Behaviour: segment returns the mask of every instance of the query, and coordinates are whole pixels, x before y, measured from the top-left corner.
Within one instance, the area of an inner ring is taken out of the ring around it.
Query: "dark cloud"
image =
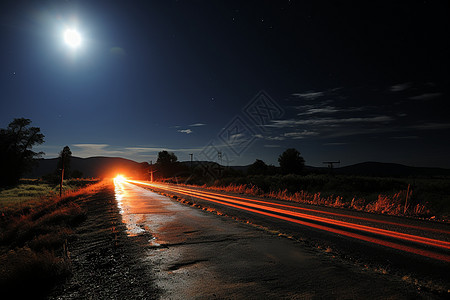
[[[403,83],[391,86],[390,89],[391,92],[399,92],[404,91],[410,88],[411,88],[412,84],[408,82],[409,83]]]
[[[409,99],[414,100],[430,100],[436,98],[437,98],[443,95],[442,93],[436,92],[434,93],[425,93],[420,95],[409,97]]]
[[[309,91],[311,92],[300,93],[296,93],[292,94],[292,96],[307,100],[314,100],[321,97],[325,95],[325,93],[323,92],[317,92]]]

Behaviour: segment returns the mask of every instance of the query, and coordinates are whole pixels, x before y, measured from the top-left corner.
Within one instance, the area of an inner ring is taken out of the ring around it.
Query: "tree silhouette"
[[[66,145],[60,153],[58,158],[57,169],[57,173],[60,174],[61,170],[65,169],[64,170],[64,178],[66,179],[70,177],[71,175],[71,171],[70,173],[71,167],[71,161],[72,153],[69,147],[67,146]]]
[[[299,151],[294,148],[290,148],[285,151],[279,156],[278,161],[280,165],[281,171],[284,174],[300,174],[303,172],[305,164],[305,160],[304,159],[301,155]]]
[[[254,163],[250,165],[247,171],[247,174],[250,175],[264,175],[266,174],[268,170],[268,166],[267,165],[264,161],[257,159],[256,159]]]
[[[156,163],[156,170],[157,168],[159,174],[157,175],[160,175],[164,177],[170,177],[174,175],[177,171],[178,169],[178,159],[176,155],[172,152],[169,152],[165,150],[158,152],[158,157]]]
[[[40,132],[40,128],[36,127],[29,127],[31,120],[23,118],[16,118],[10,123],[6,129],[0,129],[0,164],[1,168],[0,173],[0,186],[16,185],[20,178],[26,171],[30,171],[36,158],[40,157],[44,153],[39,151],[39,153],[32,151],[32,146],[44,143],[44,135]]]

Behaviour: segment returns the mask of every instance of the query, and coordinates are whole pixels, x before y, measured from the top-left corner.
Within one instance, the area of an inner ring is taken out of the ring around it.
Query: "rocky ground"
[[[134,237],[127,236],[115,199],[114,186],[112,182],[105,182],[91,195],[81,200],[79,204],[86,210],[87,218],[75,231],[75,239],[68,244],[68,248],[73,274],[66,283],[60,286],[51,293],[48,299],[157,299],[158,292],[153,282],[150,266],[144,262],[142,256],[148,244],[149,237],[145,235]]]

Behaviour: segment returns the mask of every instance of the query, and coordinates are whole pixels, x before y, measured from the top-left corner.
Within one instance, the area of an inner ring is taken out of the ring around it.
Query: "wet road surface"
[[[220,205],[224,207],[231,207],[245,212],[249,212],[270,218],[297,224],[311,229],[324,231],[332,234],[336,234],[353,239],[394,249],[418,256],[440,261],[450,264],[450,226],[446,223],[433,223],[420,220],[392,217],[375,214],[370,214],[353,211],[326,208],[272,200],[268,201],[249,196],[233,195],[193,187],[129,180],[129,182],[149,187],[156,190],[165,191],[189,198],[208,202],[214,205]]]
[[[216,298],[239,299],[283,298],[288,299],[315,299],[322,298],[333,299],[382,298],[409,299],[407,298],[433,297],[433,295],[418,292],[411,285],[384,275],[364,270],[336,259],[329,255],[311,250],[292,240],[276,236],[253,226],[237,222],[229,218],[217,216],[179,203],[173,200],[127,182],[116,182],[116,197],[124,222],[127,226],[129,235],[148,233],[153,237],[148,241],[151,245],[146,257],[146,262],[151,264],[155,272],[156,284],[163,290],[162,299],[212,299]]]

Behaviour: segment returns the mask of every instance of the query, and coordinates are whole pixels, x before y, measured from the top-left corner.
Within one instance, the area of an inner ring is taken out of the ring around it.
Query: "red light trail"
[[[450,262],[450,255],[414,247],[414,245],[406,245],[383,239],[388,238],[394,239],[400,242],[407,242],[417,244],[423,246],[436,248],[444,252],[450,250],[450,242],[383,229],[375,227],[357,224],[314,215],[308,213],[318,213],[322,214],[372,222],[411,228],[426,231],[438,232],[442,234],[450,234],[450,231],[418,226],[380,220],[373,218],[368,218],[307,208],[252,199],[244,197],[234,196],[188,188],[157,183],[149,183],[144,181],[126,180],[127,182],[148,186],[156,189],[170,191],[204,200],[275,218],[290,222],[333,233],[400,250],[443,261]],[[377,237],[369,236],[376,235]]]

